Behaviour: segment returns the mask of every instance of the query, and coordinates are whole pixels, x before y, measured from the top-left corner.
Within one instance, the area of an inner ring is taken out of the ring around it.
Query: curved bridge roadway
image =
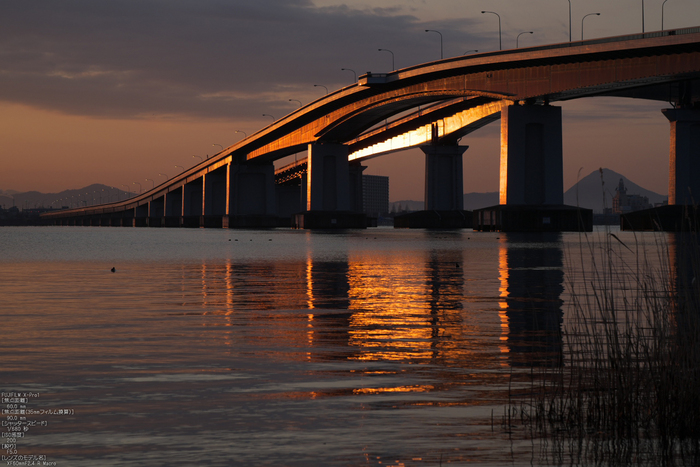
[[[456,146],[461,137],[501,117],[502,123],[501,204],[561,204],[561,110],[553,102],[590,96],[609,95],[669,101],[673,108],[664,112],[671,122],[671,161],[670,204],[686,202],[675,194],[692,190],[700,177],[700,167],[689,172],[687,159],[700,150],[698,131],[700,92],[700,27],[494,52],[451,58],[410,67],[387,74],[364,74],[357,83],[331,93],[299,109],[144,194],[125,201],[45,214],[55,223],[89,225],[194,225],[233,226],[261,225],[275,217],[297,211],[357,211],[361,169],[353,171],[353,162],[419,145],[427,152],[426,201],[427,209],[461,209],[461,153],[467,148]],[[311,168],[305,160],[277,170],[277,184],[301,177],[305,181],[299,205],[293,191],[275,193],[273,161],[307,150]],[[676,142],[677,137],[686,140],[690,136],[690,148]]]

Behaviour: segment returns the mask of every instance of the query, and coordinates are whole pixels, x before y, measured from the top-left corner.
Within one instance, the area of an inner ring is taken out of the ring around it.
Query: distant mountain
[[[41,193],[36,191],[24,192],[23,193],[12,191],[0,191],[0,207],[7,209],[15,205],[22,210],[26,209],[45,208],[51,207],[58,208],[65,206],[70,207],[87,206],[104,203],[113,202],[123,200],[136,195],[113,187],[100,184],[94,184],[79,189],[71,190],[67,190],[57,193]]]
[[[624,176],[614,171],[604,168],[602,171],[602,178],[600,170],[596,170],[579,181],[564,193],[564,204],[591,209],[595,212],[603,212],[603,207],[612,208],[612,200],[615,195],[620,179],[622,179],[629,195],[637,195],[646,196],[651,204],[661,203],[667,200],[667,196],[645,189],[629,180]]]

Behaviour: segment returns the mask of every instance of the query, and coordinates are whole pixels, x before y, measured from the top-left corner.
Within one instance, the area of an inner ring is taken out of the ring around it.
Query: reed
[[[628,245],[608,230],[598,242],[581,242],[581,262],[588,265],[566,279],[571,298],[565,303],[564,364],[549,368],[533,369],[531,387],[526,391],[513,391],[502,422],[509,427],[518,422],[537,443],[540,459],[556,465],[700,465],[700,280],[695,281],[695,271],[700,271],[698,236],[691,234],[658,234],[653,256],[642,244]]]

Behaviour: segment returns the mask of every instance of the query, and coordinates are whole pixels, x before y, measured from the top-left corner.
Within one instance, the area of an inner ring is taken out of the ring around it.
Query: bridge
[[[700,193],[700,27],[467,55],[426,63],[384,74],[364,73],[354,84],[335,91],[295,111],[153,189],[125,201],[54,212],[44,215],[51,223],[62,225],[236,227],[270,227],[279,225],[279,219],[297,218],[297,227],[362,227],[362,160],[419,146],[426,155],[425,204],[427,210],[460,212],[463,208],[462,154],[468,147],[459,145],[461,138],[496,120],[501,119],[500,206],[558,206],[563,204],[562,132],[561,108],[553,102],[596,96],[616,96],[669,102],[670,108],[663,111],[670,123],[670,148],[669,204],[691,204],[693,193]],[[303,159],[275,170],[274,161],[305,151]]]

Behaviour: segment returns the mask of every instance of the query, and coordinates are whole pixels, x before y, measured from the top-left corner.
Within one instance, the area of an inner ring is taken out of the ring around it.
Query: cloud
[[[321,96],[313,84],[323,84],[332,90],[351,83],[352,77],[340,68],[351,68],[359,74],[369,71],[389,71],[388,58],[376,50],[387,47],[396,53],[396,67],[404,67],[437,58],[434,41],[426,40],[420,19],[392,8],[354,9],[348,6],[317,7],[305,0],[279,2],[274,0],[241,1],[121,0],[102,2],[91,0],[34,0],[5,2],[0,20],[0,100],[69,114],[102,117],[132,118],[147,115],[178,115],[209,118],[246,118],[273,110],[290,111],[295,106],[288,99],[298,99],[305,103]],[[469,21],[456,20],[441,24],[441,30],[472,45],[477,39],[464,31]]]

